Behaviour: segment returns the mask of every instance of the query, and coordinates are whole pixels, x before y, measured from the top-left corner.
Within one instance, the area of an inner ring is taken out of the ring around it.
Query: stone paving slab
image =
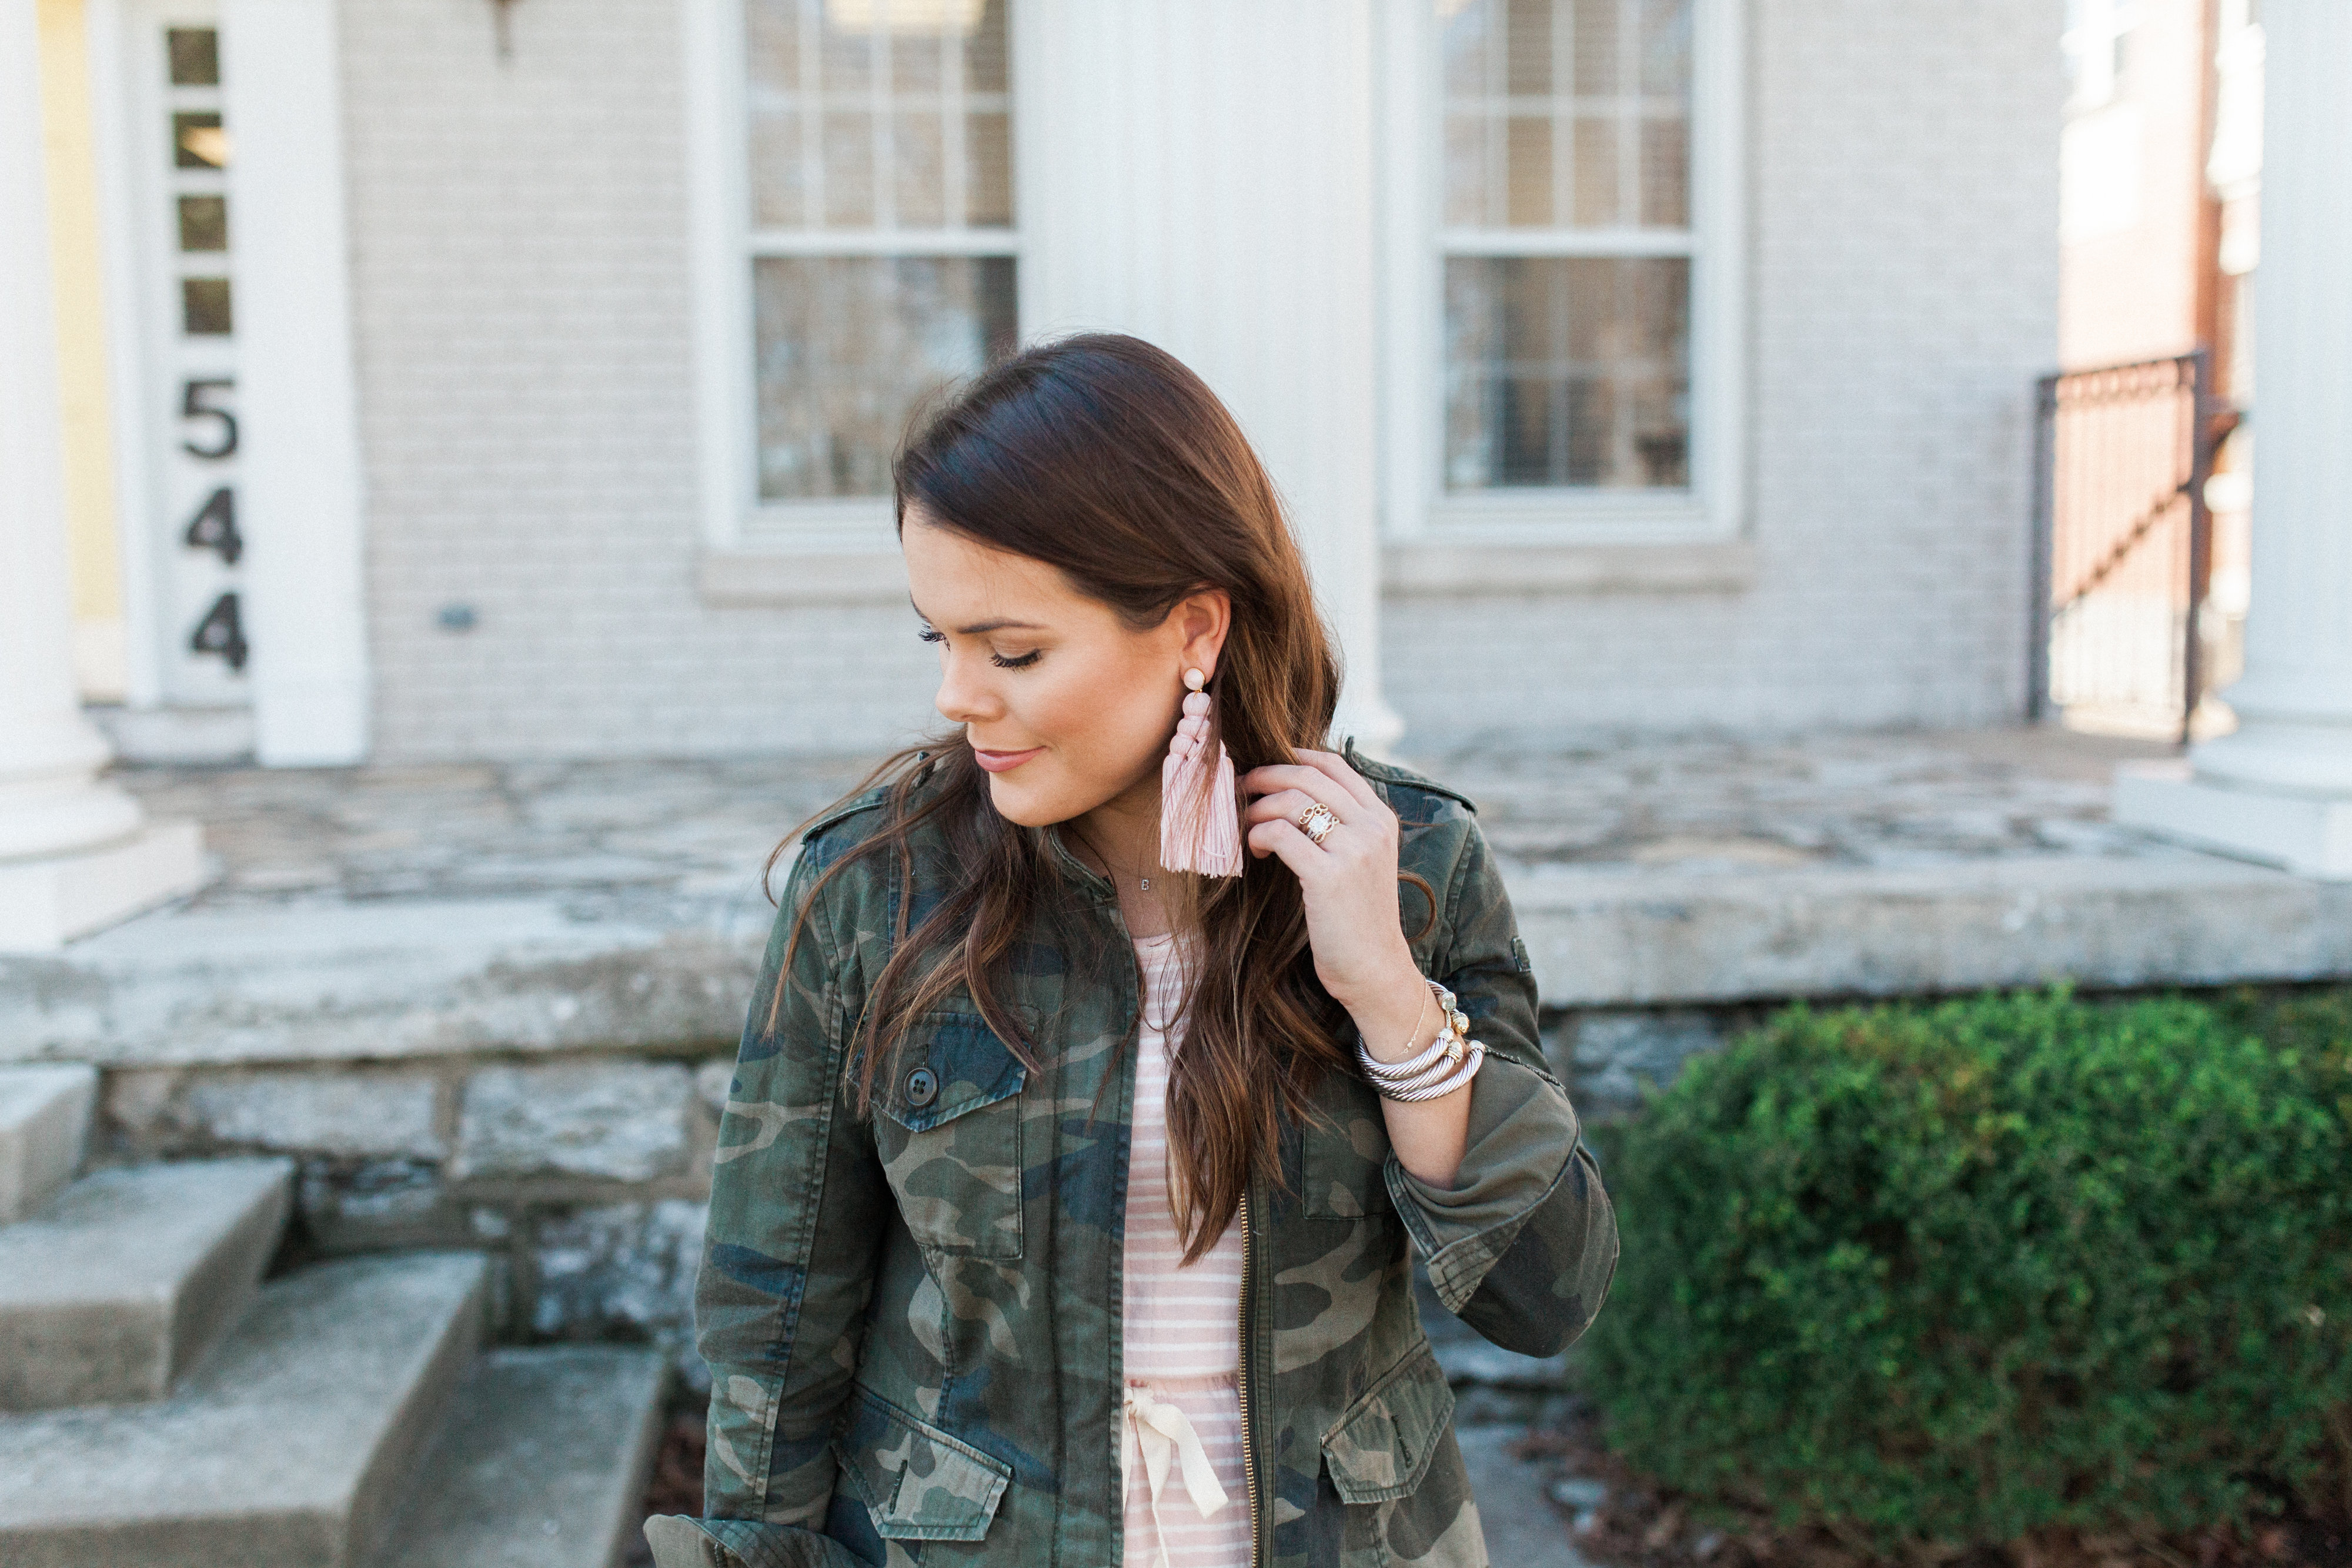
[[[196,897],[44,956],[0,958],[0,1060],[84,1059],[109,1065],[250,1062],[723,1044],[736,1037],[770,917],[760,869],[777,839],[859,779],[863,760],[774,758],[304,770],[126,768],[116,775],[157,813],[201,819],[223,874]],[[2164,747],[2041,730],[1630,741],[1535,750],[1467,749],[1405,760],[1472,796],[1507,874],[1548,1006],[1590,1008],[1964,989],[2069,976],[2096,986],[2322,978],[2352,974],[2352,884],[2323,884],[2160,843],[2106,821],[2114,766]]]
[[[383,1546],[368,1568],[610,1568],[635,1536],[658,1432],[667,1368],[659,1354],[635,1349],[583,1346],[489,1351],[469,1370]]]
[[[1526,1432],[1517,1426],[1482,1425],[1458,1427],[1456,1435],[1477,1504],[1488,1556],[1496,1568],[1591,1568],[1575,1548],[1569,1522],[1550,1502],[1546,1490],[1558,1466],[1517,1458],[1509,1449]]]

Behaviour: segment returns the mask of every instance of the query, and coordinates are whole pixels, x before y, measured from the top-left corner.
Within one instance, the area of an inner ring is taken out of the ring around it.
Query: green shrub
[[[2331,1462],[2327,1419],[2352,1401],[2352,1009],[2305,1011],[2299,1051],[2265,1044],[2210,1007],[2179,999],[2093,1006],[2061,992],[1818,1014],[1793,1009],[1686,1073],[1635,1120],[1600,1134],[1624,1240],[1613,1296],[1588,1341],[1588,1381],[1623,1457],[1670,1485],[1772,1510],[1780,1521],[1957,1545],[2009,1541],[2037,1526],[2181,1531],[2242,1517],[2315,1481]]]

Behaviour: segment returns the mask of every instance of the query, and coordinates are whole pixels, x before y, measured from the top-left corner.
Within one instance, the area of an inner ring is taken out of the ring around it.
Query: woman
[[[713,1373],[705,1517],[647,1522],[662,1568],[870,1564],[1484,1564],[1486,1553],[1450,1422],[1452,1397],[1419,1324],[1409,1276],[1416,1260],[1444,1304],[1502,1347],[1551,1355],[1589,1324],[1614,1272],[1614,1221],[1568,1101],[1543,1064],[1526,951],[1467,800],[1403,770],[1323,749],[1339,673],[1270,481],[1234,421],[1196,376],[1139,340],[1087,335],[1028,351],[986,373],[933,417],[896,465],[898,525],[922,637],[940,650],[939,708],[958,732],[884,764],[879,784],[824,812],[800,840],[721,1126],[698,1303],[699,1346]]]

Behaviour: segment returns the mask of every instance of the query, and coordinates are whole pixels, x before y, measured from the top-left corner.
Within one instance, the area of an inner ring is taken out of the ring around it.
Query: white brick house
[[[105,418],[68,411],[68,470],[108,476],[72,492],[81,677],[134,754],[247,743],[268,762],[877,748],[927,722],[929,683],[874,483],[911,387],[978,363],[985,343],[1104,327],[1147,335],[1197,366],[1241,413],[1287,494],[1351,664],[1346,727],[1418,743],[1572,730],[1995,722],[2022,707],[2031,381],[2054,359],[2060,5],[2048,0],[51,0],[44,8],[53,227],[88,220],[102,277],[80,316],[61,288],[65,356],[103,354]],[[194,521],[220,488],[233,488],[239,552]],[[226,198],[226,243],[189,233],[186,198]],[[247,659],[232,671],[217,607],[233,592]],[[88,163],[59,154],[58,121],[87,115]]]

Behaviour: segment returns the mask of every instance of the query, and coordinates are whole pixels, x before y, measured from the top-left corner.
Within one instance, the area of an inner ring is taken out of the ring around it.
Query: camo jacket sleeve
[[[843,1060],[863,1000],[856,896],[843,890],[857,873],[836,877],[816,902],[793,958],[790,986],[772,1027],[768,1012],[796,910],[836,846],[812,833],[788,880],[740,1045],[715,1152],[709,1224],[696,1294],[698,1345],[712,1374],[702,1520],[673,1516],[649,1521],[646,1531],[660,1568],[826,1568],[856,1562],[824,1532],[838,1467],[830,1439],[856,1370],[879,1239],[887,1229],[891,1206],[870,1133],[842,1093]]]
[[[1597,1315],[1613,1277],[1619,1249],[1612,1210],[1566,1094],[1545,1063],[1538,1029],[1537,988],[1499,870],[1469,811],[1448,801],[1433,828],[1452,829],[1459,846],[1444,890],[1443,946],[1430,956],[1429,973],[1453,991],[1488,1055],[1473,1085],[1466,1151],[1452,1188],[1436,1187],[1413,1176],[1391,1155],[1384,1168],[1389,1191],[1439,1301],[1481,1334],[1505,1349],[1537,1356],[1555,1355],[1579,1336]]]

